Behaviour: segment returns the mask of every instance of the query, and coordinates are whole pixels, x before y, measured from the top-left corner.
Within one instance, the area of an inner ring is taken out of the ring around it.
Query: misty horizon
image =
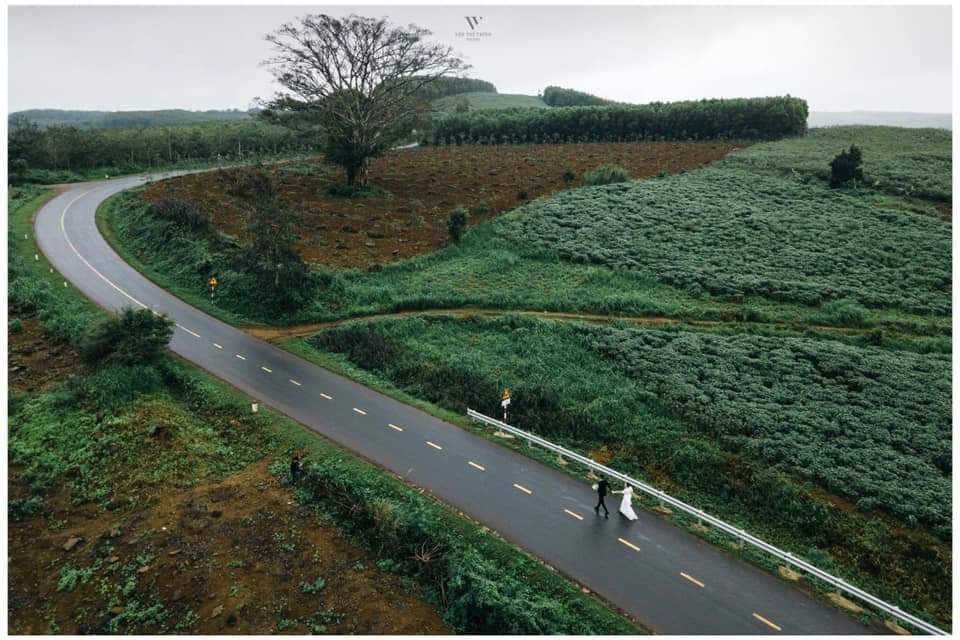
[[[641,103],[790,94],[806,99],[812,111],[839,112],[853,111],[951,113],[951,7],[587,7],[565,6],[405,7],[388,5],[307,7],[222,6],[102,7],[13,6],[9,10],[9,111],[40,109],[121,111],[250,109],[258,98],[268,98],[278,89],[268,70],[260,64],[272,51],[264,36],[284,23],[309,12],[382,16],[397,24],[415,23],[434,32],[432,39],[454,47],[473,67],[464,75],[492,82],[500,93],[535,95],[549,85],[572,88],[621,102]]]

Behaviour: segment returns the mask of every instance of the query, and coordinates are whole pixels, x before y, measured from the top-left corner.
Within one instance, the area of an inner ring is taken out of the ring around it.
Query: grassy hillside
[[[484,92],[470,92],[444,97],[433,101],[432,106],[436,111],[452,112],[461,99],[467,99],[471,109],[501,109],[517,107],[524,108],[550,108],[540,97],[518,94],[507,94]]]
[[[574,189],[535,201],[469,231],[460,245],[373,271],[347,271],[319,276],[309,302],[287,317],[257,313],[255,300],[230,297],[223,310],[263,321],[290,324],[409,309],[479,307],[665,316],[694,319],[784,322],[944,334],[950,333],[950,224],[941,220],[944,203],[898,192],[939,197],[949,192],[949,138],[916,129],[839,128],[740,150],[706,169],[611,186]],[[143,208],[134,198],[110,203],[107,230],[118,231],[119,249],[183,295],[203,298],[205,277],[186,281],[168,258],[176,254],[181,262],[199,250],[214,270],[229,270],[206,239],[170,228],[162,255],[149,251],[157,231],[148,221],[123,225]],[[830,189],[822,165],[853,140],[865,147],[865,172],[872,185],[855,189]]]

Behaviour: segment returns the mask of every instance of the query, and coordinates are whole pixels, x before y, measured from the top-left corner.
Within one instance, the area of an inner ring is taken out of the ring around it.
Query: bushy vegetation
[[[174,322],[165,316],[157,315],[150,309],[141,309],[125,308],[115,315],[104,319],[89,327],[80,344],[81,354],[89,363],[98,363],[111,362],[124,365],[150,364],[157,361],[166,348],[173,334]]]
[[[851,145],[850,149],[841,151],[830,163],[831,173],[831,186],[839,186],[863,180],[862,159],[862,151],[855,145]]]
[[[951,309],[950,226],[935,218],[886,207],[817,182],[789,179],[752,169],[752,149],[746,149],[712,167],[666,179],[634,182],[598,189],[565,191],[498,221],[497,234],[501,242],[523,237],[527,253],[556,253],[562,260],[608,266],[613,269],[636,271],[697,295],[705,293],[728,298],[754,296],[806,305],[818,305],[845,298],[873,308],[899,308],[913,313],[948,315]],[[781,153],[789,154],[793,140],[779,143]]]
[[[615,165],[604,165],[584,174],[582,180],[584,186],[595,186],[626,182],[630,180],[629,172],[625,168]]]
[[[543,92],[543,101],[552,107],[583,106],[596,106],[613,104],[613,102],[585,92],[553,86],[548,86]]]
[[[451,240],[456,244],[460,242],[467,225],[469,212],[463,207],[459,207],[450,212],[448,219],[448,232]]]
[[[724,99],[642,105],[624,105],[593,107],[571,107],[535,110],[525,109],[490,111],[474,111],[464,114],[451,114],[436,122],[431,133],[431,141],[436,144],[482,143],[494,144],[554,142],[600,142],[648,140],[766,139],[801,134],[806,130],[807,104],[803,99],[784,97],[741,99]]]
[[[190,201],[171,197],[159,200],[151,204],[149,209],[151,214],[158,217],[166,218],[189,228],[197,230],[206,228],[210,221],[210,216],[204,208]]]
[[[237,121],[163,127],[100,129],[79,127],[72,125],[56,125],[43,128],[29,122],[17,121],[8,131],[8,166],[11,184],[66,182],[146,171],[153,168],[203,162],[221,162],[247,160],[266,155],[309,150],[311,145],[295,133],[285,128],[250,119]]]
[[[830,163],[839,150],[855,144],[864,155],[863,184],[858,186],[858,190],[907,198],[915,198],[950,203],[952,195],[952,139],[950,131],[939,129],[915,129],[869,126],[838,126],[810,130],[807,135],[787,141],[757,144],[744,151],[732,154],[724,160],[724,165],[740,167],[752,173],[764,173],[781,179],[811,183],[828,184],[831,176]],[[889,206],[896,203],[884,201]]]
[[[951,482],[950,356],[909,354],[811,339],[596,327],[509,317],[498,320],[458,320],[436,317],[350,323],[321,333],[307,341],[315,349],[345,354],[350,362],[416,397],[460,413],[468,407],[496,415],[501,388],[513,390],[512,423],[603,459],[613,467],[645,478],[755,532],[772,538],[827,569],[851,576],[862,586],[875,586],[894,599],[904,598],[949,618],[949,555]],[[896,517],[896,526],[876,509]]]

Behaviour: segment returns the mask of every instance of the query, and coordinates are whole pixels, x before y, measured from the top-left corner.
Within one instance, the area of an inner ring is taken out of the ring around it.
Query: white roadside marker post
[[[257,413],[258,411],[258,403],[256,402],[252,402],[251,405],[252,413]]]

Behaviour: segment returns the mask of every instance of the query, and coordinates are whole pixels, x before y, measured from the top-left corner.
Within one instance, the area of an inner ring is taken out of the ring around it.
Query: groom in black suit
[[[599,509],[602,507],[605,513],[605,518],[609,519],[609,512],[605,504],[604,499],[609,491],[609,484],[605,476],[602,476],[597,486],[598,502],[595,507],[595,511],[599,516]]]

